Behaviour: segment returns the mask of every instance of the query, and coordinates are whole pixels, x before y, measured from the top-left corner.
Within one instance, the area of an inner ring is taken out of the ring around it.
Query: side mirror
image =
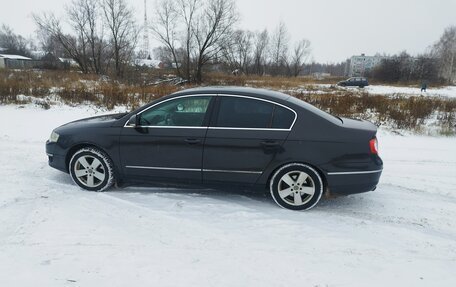
[[[136,114],[132,115],[128,121],[128,126],[139,127],[140,125],[140,116]]]

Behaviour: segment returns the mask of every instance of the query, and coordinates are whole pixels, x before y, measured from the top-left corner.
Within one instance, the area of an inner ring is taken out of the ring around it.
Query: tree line
[[[310,54],[310,41],[303,39],[291,45],[291,39],[284,23],[280,23],[272,34],[266,30],[255,32],[235,28],[239,19],[234,0],[162,0],[157,2],[152,27],[153,33],[163,46],[155,48],[155,53],[161,60],[174,66],[178,75],[190,80],[198,82],[202,81],[202,69],[207,64],[218,64],[219,68],[237,73],[264,75],[262,74],[297,76],[301,72],[303,64]]]
[[[379,81],[388,83],[407,82],[412,82],[417,81],[433,83],[456,83],[456,26],[450,26],[444,30],[444,32],[436,43],[429,47],[428,51],[415,57],[413,57],[405,51],[382,60],[381,64],[365,75]]]
[[[235,0],[159,0],[156,4],[153,15],[153,20],[148,28],[161,44],[154,52],[159,59],[175,69],[177,75],[190,81],[201,82],[204,70],[208,65],[236,73],[261,75],[266,74],[276,75],[297,76],[302,70],[302,66],[310,55],[310,41],[303,39],[292,44],[287,28],[284,23],[280,23],[272,33],[266,30],[259,32],[236,29],[240,19]],[[135,57],[145,57],[144,51],[138,51],[139,36],[143,27],[136,22],[136,16],[126,0],[73,0],[65,9],[64,15],[61,19],[51,12],[33,14],[33,18],[38,28],[39,45],[44,52],[61,57],[68,57],[73,59],[83,73],[105,74],[110,73],[122,78]],[[5,47],[11,52],[24,55],[31,55],[27,45],[34,46],[31,42],[14,33],[9,27],[3,26],[0,32],[0,46]]]

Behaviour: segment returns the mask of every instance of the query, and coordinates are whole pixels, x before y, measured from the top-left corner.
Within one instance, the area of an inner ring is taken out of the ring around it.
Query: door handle
[[[199,139],[191,138],[187,138],[189,139],[185,139],[185,142],[189,144],[197,144],[201,142],[201,140]]]
[[[276,141],[265,141],[261,142],[261,145],[265,147],[271,148],[272,147],[278,147],[279,145],[280,144]]]

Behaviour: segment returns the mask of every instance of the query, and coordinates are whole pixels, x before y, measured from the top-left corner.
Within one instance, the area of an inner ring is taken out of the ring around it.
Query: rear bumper
[[[343,195],[353,194],[366,192],[371,191],[375,189],[378,183],[381,176],[382,170],[378,170],[365,171],[353,172],[346,172],[328,173],[327,176],[328,186],[331,193]]]

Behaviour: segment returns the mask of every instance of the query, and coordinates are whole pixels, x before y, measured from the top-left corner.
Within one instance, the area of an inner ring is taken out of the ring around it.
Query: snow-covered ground
[[[294,212],[278,208],[271,199],[262,195],[246,194],[234,190],[230,192],[147,188],[129,188],[101,193],[86,192],[76,187],[67,175],[48,167],[43,145],[53,128],[68,121],[95,114],[96,109],[85,107],[72,108],[63,106],[46,110],[28,105],[23,108],[0,105],[0,286],[456,286],[456,138],[394,135],[386,131],[379,131],[380,150],[386,166],[380,183],[375,192],[322,201],[313,211]]]
[[[389,95],[394,94],[408,95],[435,96],[448,97],[452,98],[456,98],[456,86],[449,86],[437,88],[430,87],[425,91],[421,92],[420,87],[401,87],[378,85],[373,85],[365,87],[368,93],[375,94]]]
[[[342,89],[354,89],[366,92],[370,94],[389,95],[414,96],[436,96],[452,98],[456,98],[456,86],[449,86],[436,88],[432,87],[429,87],[426,92],[421,92],[420,87],[403,87],[380,85],[370,85],[362,89],[356,87],[352,88],[353,87],[341,88]]]

